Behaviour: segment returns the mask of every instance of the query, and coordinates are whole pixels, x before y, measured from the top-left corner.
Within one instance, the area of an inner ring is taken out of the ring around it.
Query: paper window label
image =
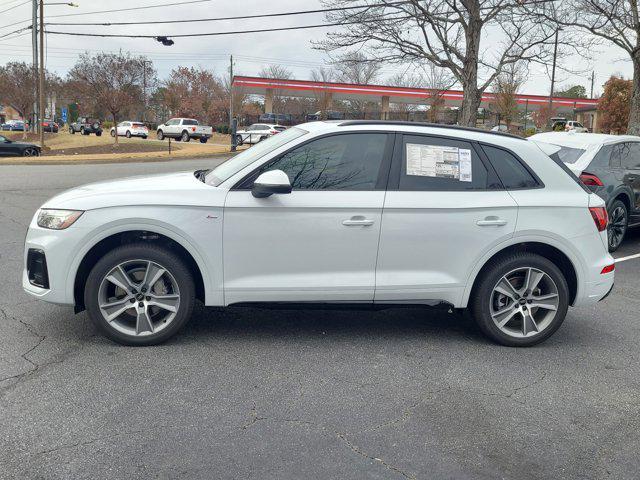
[[[468,149],[460,149],[455,147],[415,144],[408,143],[406,146],[407,168],[406,174],[413,176],[421,176],[439,178],[447,178],[467,182],[472,182],[472,176],[471,151]]]

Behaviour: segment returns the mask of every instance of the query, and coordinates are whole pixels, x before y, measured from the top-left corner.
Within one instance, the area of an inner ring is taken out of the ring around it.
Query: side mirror
[[[286,173],[280,170],[273,170],[262,173],[255,181],[252,190],[252,195],[257,198],[265,198],[270,196],[273,194],[287,194],[291,193],[292,189],[289,179]]]

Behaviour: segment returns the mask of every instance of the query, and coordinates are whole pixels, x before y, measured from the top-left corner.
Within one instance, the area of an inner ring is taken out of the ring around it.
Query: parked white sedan
[[[254,124],[243,130],[238,130],[236,133],[236,143],[239,145],[246,144],[250,144],[252,145],[267,139],[271,136],[285,131],[287,127],[275,124]]]
[[[189,319],[196,298],[211,306],[268,303],[313,303],[357,306],[388,305],[442,305],[457,309],[469,308],[482,331],[500,344],[525,347],[545,340],[561,326],[570,305],[592,305],[606,296],[613,287],[615,262],[607,251],[607,215],[603,200],[586,189],[562,164],[546,155],[535,143],[513,136],[463,128],[387,122],[349,121],[340,123],[318,122],[296,126],[268,139],[211,170],[160,175],[102,182],[67,191],[45,202],[31,221],[25,243],[23,286],[28,293],[42,300],[86,310],[99,329],[113,340],[130,345],[157,344],[176,334]]]
[[[111,136],[115,137],[117,129],[117,136],[124,136],[130,138],[136,136],[145,139],[149,136],[149,130],[144,124],[140,122],[130,121],[123,121],[118,124],[116,130],[116,127],[112,127],[110,131]]]

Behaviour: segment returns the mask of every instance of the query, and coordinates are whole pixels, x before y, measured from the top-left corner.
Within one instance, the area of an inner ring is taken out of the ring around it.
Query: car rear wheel
[[[157,133],[157,139],[161,141],[164,140],[164,134],[162,130],[158,130]]]
[[[628,214],[626,206],[621,200],[615,200],[609,208],[609,223],[607,227],[608,239],[608,246],[609,252],[615,252],[620,246],[625,237],[628,225]]]
[[[99,137],[102,135],[102,131],[96,131],[95,134],[98,138]]]
[[[188,142],[190,141],[190,137],[188,133],[189,132],[184,131],[181,136],[181,140],[184,142]]]
[[[195,289],[192,277],[188,269],[180,258],[162,247],[146,244],[132,244],[119,247],[106,254],[91,270],[85,286],[85,305],[90,317],[97,327],[108,337],[121,344],[136,346],[154,345],[165,341],[177,333],[187,322],[191,316],[195,297]]]
[[[81,127],[80,129],[80,133],[83,135],[87,135],[89,134],[85,131],[84,127]]]
[[[111,130],[110,133],[111,136],[114,137],[116,136],[116,134],[115,130]]]
[[[241,135],[236,135],[236,144],[237,146],[241,146],[243,143],[243,139]]]
[[[555,264],[546,258],[532,253],[518,253],[495,260],[485,268],[472,294],[471,309],[474,319],[484,334],[496,342],[508,346],[530,346],[540,343],[552,335],[561,325],[565,318],[569,303],[569,291],[565,277]]]
[[[204,143],[203,144],[207,143],[208,139],[209,138],[203,137],[200,138],[200,143]]]

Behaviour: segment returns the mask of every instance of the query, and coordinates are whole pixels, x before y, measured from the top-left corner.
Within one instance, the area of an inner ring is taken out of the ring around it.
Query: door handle
[[[507,224],[507,220],[501,219],[497,217],[487,217],[483,220],[479,220],[475,223],[479,226],[503,226]]]
[[[345,220],[341,223],[345,226],[370,226],[374,224],[374,220],[368,219],[362,216],[355,216],[350,219],[346,220]]]

